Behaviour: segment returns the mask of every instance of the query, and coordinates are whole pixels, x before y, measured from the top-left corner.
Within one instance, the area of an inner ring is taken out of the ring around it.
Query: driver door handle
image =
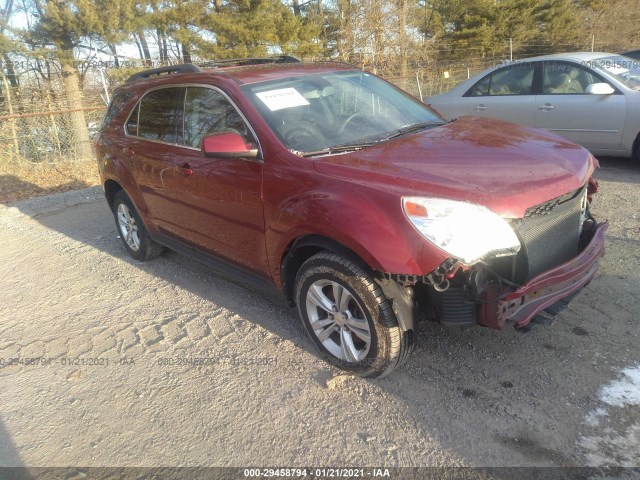
[[[188,176],[193,175],[193,171],[191,167],[188,163],[185,162],[177,167],[178,171],[180,171],[183,175]]]
[[[539,106],[538,109],[543,110],[552,110],[556,107],[549,103],[546,103],[546,104]]]
[[[484,111],[488,108],[483,104],[480,104],[475,107],[474,108],[475,111]]]

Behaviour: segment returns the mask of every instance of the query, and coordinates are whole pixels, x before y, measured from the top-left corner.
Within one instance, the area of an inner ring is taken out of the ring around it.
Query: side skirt
[[[247,269],[227,260],[197,248],[163,233],[158,232],[154,232],[151,237],[159,243],[172,250],[188,257],[212,269],[221,276],[230,281],[244,287],[262,294],[272,297],[276,296],[279,300],[284,298],[282,293],[270,279]]]

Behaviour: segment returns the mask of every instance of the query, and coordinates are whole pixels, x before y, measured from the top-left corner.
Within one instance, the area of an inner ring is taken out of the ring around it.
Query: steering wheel
[[[311,122],[307,121],[301,121],[301,122],[283,125],[279,130],[285,144],[292,149],[302,151],[312,151],[318,149],[318,145],[323,143],[326,138],[318,126]]]
[[[355,112],[347,117],[343,122],[339,128],[337,132],[338,135],[342,135],[344,132],[346,128],[354,119],[362,116],[363,115],[359,112]]]

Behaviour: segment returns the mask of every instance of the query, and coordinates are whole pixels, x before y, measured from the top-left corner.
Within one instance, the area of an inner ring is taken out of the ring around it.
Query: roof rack
[[[175,65],[157,68],[143,71],[135,74],[131,76],[127,79],[126,83],[145,78],[148,78],[152,76],[158,76],[164,74],[187,73],[194,73],[203,71],[197,65],[193,64],[178,64],[180,65]]]
[[[281,55],[279,56],[260,58],[248,58],[230,59],[216,60],[200,63],[198,65],[203,68],[217,68],[237,66],[244,66],[268,64],[295,63],[301,63],[301,60],[295,57],[287,55]]]
[[[168,66],[142,71],[131,76],[127,79],[126,83],[155,76],[159,76],[163,74],[190,73],[194,73],[201,72],[203,68],[218,68],[236,66],[243,66],[269,64],[296,63],[301,63],[301,61],[295,57],[287,55],[281,55],[272,57],[260,58],[227,59],[210,61],[197,64],[183,64]]]

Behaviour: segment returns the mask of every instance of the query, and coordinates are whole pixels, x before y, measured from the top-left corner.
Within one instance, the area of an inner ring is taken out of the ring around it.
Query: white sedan
[[[525,125],[549,130],[585,147],[597,155],[640,157],[640,61],[620,55],[605,53],[580,52],[542,56],[507,63],[485,71],[460,84],[447,93],[430,98],[427,103],[448,119],[466,115],[497,118]]]

